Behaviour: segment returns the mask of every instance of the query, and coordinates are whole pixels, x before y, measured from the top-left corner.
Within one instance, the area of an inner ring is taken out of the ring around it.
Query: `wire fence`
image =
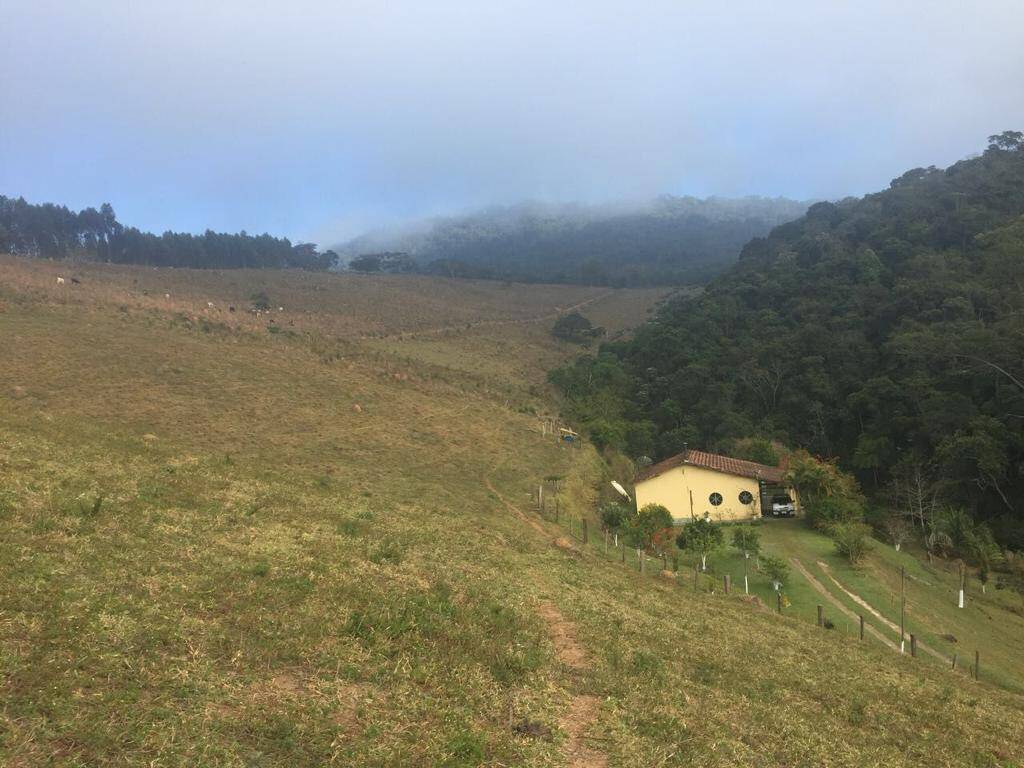
[[[662,578],[697,593],[738,597],[752,604],[763,603],[749,588],[749,574],[745,573],[737,581],[732,573],[709,573],[701,568],[699,557],[689,562],[677,552],[662,551],[653,554],[642,548],[627,546],[625,541],[615,533],[603,530],[590,517],[566,512],[558,494],[562,487],[561,479],[547,478],[537,486],[533,499],[535,509],[542,518],[563,528],[569,537],[588,552],[608,561],[654,578]],[[864,615],[844,605],[834,597],[828,607],[822,604],[816,605],[816,627],[825,630],[838,630],[863,642],[873,639],[903,655],[918,658],[922,649],[945,664],[946,668],[966,674],[974,680],[981,680],[980,651],[975,649],[972,660],[969,656],[964,664],[958,652],[947,658],[922,643],[916,633],[906,631],[905,614],[902,610],[897,641],[889,639],[890,621],[871,622]],[[794,615],[788,598],[781,589],[774,589],[772,604],[765,607],[781,616]]]

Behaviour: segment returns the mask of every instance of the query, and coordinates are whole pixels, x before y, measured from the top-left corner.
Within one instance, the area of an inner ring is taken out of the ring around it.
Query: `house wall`
[[[685,465],[638,483],[634,488],[638,508],[653,503],[664,505],[676,521],[689,521],[692,515],[702,519],[706,511],[714,521],[746,520],[760,517],[759,484],[757,480],[728,474],[701,467]],[[752,494],[753,502],[744,506],[738,498],[742,490]],[[721,493],[723,500],[721,505],[713,506],[708,499],[713,492]]]

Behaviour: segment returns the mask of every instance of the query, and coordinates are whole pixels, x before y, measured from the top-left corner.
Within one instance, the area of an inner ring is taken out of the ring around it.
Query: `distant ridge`
[[[486,209],[459,216],[440,217],[403,226],[373,231],[333,247],[344,260],[366,267],[358,258],[371,254],[387,254],[386,263],[402,265],[401,269],[453,276],[544,282],[629,286],[704,282],[736,261],[742,248],[751,238],[765,235],[774,227],[802,216],[810,203],[782,198],[696,198],[664,195],[650,201],[599,205],[528,203]],[[409,257],[395,262],[395,254]]]

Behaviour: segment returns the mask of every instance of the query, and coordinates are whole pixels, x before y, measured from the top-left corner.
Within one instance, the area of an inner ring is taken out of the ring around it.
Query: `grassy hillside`
[[[81,284],[55,284],[66,265],[0,259],[0,677],[0,765],[312,766],[627,765],[1015,765],[1024,760],[1024,698],[986,680],[976,683],[932,665],[729,598],[637,574],[562,539],[565,533],[530,510],[530,492],[544,475],[564,475],[566,509],[582,510],[602,470],[591,449],[572,451],[540,436],[533,413],[546,410],[543,366],[576,353],[546,333],[559,309],[589,301],[584,311],[613,331],[640,321],[662,293],[265,272],[200,273],[92,266],[75,273]],[[244,312],[252,295],[263,291],[275,309],[269,315]]]

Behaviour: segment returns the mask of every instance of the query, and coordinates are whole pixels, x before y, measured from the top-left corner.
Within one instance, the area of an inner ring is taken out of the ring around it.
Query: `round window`
[[[721,494],[717,492],[713,492],[715,493],[710,494],[709,499],[710,503],[714,506],[718,506],[722,504],[723,498]]]
[[[748,491],[745,490],[740,492],[739,497],[739,502],[745,505],[750,504],[753,500],[753,495]]]

